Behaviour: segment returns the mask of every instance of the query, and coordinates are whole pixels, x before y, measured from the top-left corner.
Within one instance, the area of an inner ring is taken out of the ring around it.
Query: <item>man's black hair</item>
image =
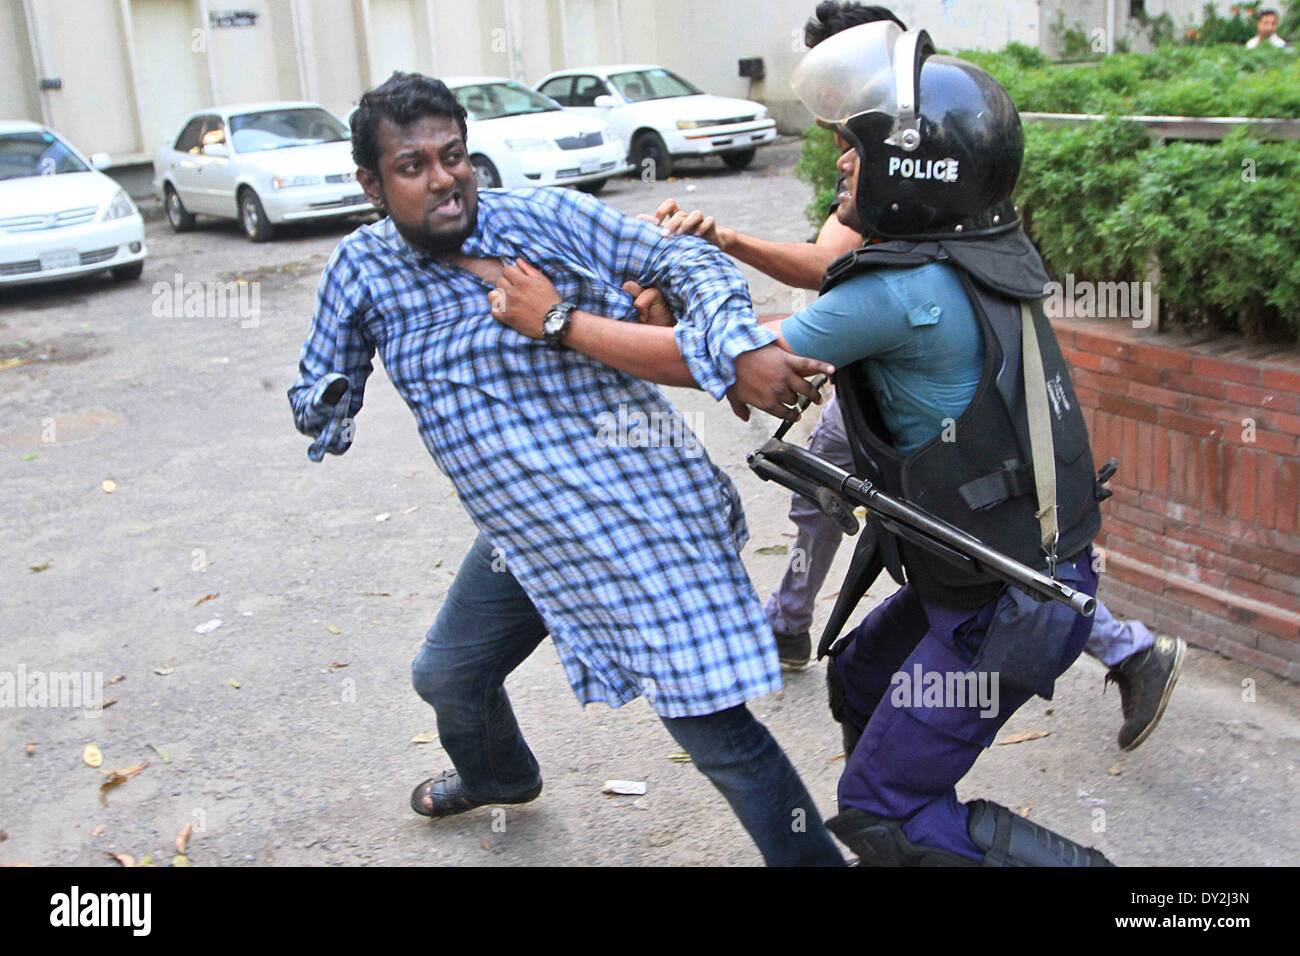
[[[467,139],[466,110],[460,105],[451,91],[442,81],[422,74],[395,71],[383,84],[363,94],[350,120],[353,158],[357,166],[378,174],[379,154],[377,132],[381,119],[387,119],[401,127],[428,116],[439,116],[455,119],[463,140]]]
[[[1271,8],[1264,8],[1256,11],[1256,19],[1257,21],[1267,15],[1272,15],[1279,20],[1281,19],[1278,10]]]
[[[906,31],[906,25],[889,9],[882,6],[870,6],[852,2],[840,2],[836,0],[825,0],[817,5],[814,15],[806,23],[804,33],[805,45],[810,49],[829,37],[854,26],[885,20],[892,21]]]

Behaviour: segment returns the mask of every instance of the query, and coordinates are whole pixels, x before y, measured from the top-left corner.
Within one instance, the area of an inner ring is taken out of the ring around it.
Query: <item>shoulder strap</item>
[[[1056,465],[1045,375],[1033,313],[1029,303],[1021,301],[1022,327],[1022,354],[1025,394],[1034,477],[1039,509],[1037,515],[1040,526],[1042,548],[1048,558],[1051,574],[1055,574],[1056,548],[1059,531],[1057,509]]]

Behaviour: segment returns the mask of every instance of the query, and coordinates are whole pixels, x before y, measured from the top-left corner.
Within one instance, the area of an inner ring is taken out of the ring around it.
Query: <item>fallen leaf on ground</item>
[[[616,780],[607,780],[602,788],[602,793],[614,795],[644,796],[647,791],[647,785],[640,781]]]
[[[36,460],[39,456],[35,453],[26,453],[19,456],[19,461],[29,461]]]
[[[784,544],[781,544],[758,548],[756,553],[763,555],[784,555],[788,554],[788,546]]]
[[[234,678],[226,680],[228,685],[235,689],[240,689],[242,686],[241,682]]]
[[[106,681],[106,686],[111,686],[121,682],[126,679],[126,675],[117,675]]]
[[[1026,732],[1017,733],[996,741],[996,745],[1011,745],[1043,738],[1050,736],[1050,732],[1046,731],[1028,731]]]
[[[411,738],[411,742],[415,744],[422,744],[437,743],[439,738],[436,731],[426,731],[418,734]]]
[[[420,505],[416,505],[408,508],[404,509],[402,513],[406,515],[412,514],[419,509]]]
[[[678,763],[691,763],[691,758],[689,754],[684,752],[677,752],[669,755],[668,759],[673,762]]]
[[[161,676],[167,676],[174,672],[175,668],[173,667],[160,667],[154,669],[154,674]]]
[[[1034,801],[1030,801],[1028,804],[1018,809],[1017,814],[1022,817],[1028,817],[1034,808]]]
[[[83,754],[82,758],[84,763],[93,768],[97,768],[101,766],[103,762],[103,756],[99,747],[93,744],[87,744],[83,750]]]
[[[195,601],[194,606],[197,607],[209,601],[216,599],[220,595],[217,593],[209,593],[199,598]]]
[[[107,778],[100,786],[100,792],[106,792],[132,779],[148,767],[150,763],[146,761],[136,765],[107,772]]]
[[[658,832],[650,835],[648,842],[654,847],[662,847],[671,844],[675,838],[674,834],[667,832]]]
[[[351,662],[343,661],[332,661],[329,665],[330,671],[336,671],[349,666]]]
[[[0,370],[6,370],[18,367],[24,364],[24,360],[22,358],[14,357],[12,358],[0,359]]]
[[[28,756],[32,756],[36,754],[37,748],[34,743],[27,743],[25,747],[25,751]]]
[[[828,760],[827,762],[835,762],[845,760],[847,756],[845,753],[841,752]]]
[[[101,489],[107,494],[113,494],[117,489],[116,482],[111,479],[105,479],[101,484]]]
[[[330,633],[334,635],[341,635],[341,629],[337,626],[333,624],[326,625],[326,630]]]
[[[178,854],[183,854],[187,853],[188,844],[192,835],[193,827],[193,823],[187,823],[178,834],[175,840],[175,846]]]
[[[1119,765],[1114,765],[1107,770],[1108,774],[1114,776],[1119,776],[1122,772],[1122,767]]]
[[[134,867],[136,864],[135,858],[128,854],[110,853],[106,855],[111,859],[115,860],[118,864],[124,867]]]
[[[101,823],[92,828],[90,832],[90,836],[97,837],[103,834],[107,828],[105,824]]]
[[[171,866],[176,867],[190,867],[192,865],[187,856],[183,854],[179,854],[174,856],[171,862]]]
[[[170,756],[168,751],[151,743],[146,745],[157,754],[164,764],[170,764]]]
[[[101,706],[101,710],[106,709],[118,703],[118,698],[108,698],[104,700]]]
[[[52,559],[40,565],[29,566],[29,570],[33,573],[41,573],[49,569],[52,565]]]

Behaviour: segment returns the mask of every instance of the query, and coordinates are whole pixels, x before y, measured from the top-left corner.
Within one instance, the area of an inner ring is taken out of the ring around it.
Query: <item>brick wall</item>
[[[1098,542],[1106,554],[1101,596],[1116,613],[1142,618],[1155,629],[1300,681],[1300,380],[1300,354],[1221,340],[1208,341],[1139,332],[1123,321],[1058,320],[1053,323],[1072,368],[1076,390],[1087,418],[1097,464],[1118,457],[1121,467],[1110,485],[1115,494],[1103,506],[1103,533]]]

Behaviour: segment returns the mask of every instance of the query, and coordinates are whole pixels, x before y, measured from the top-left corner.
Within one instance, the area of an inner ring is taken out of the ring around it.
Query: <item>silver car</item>
[[[218,107],[190,115],[173,140],[159,149],[154,160],[154,185],[172,228],[179,233],[193,228],[197,214],[237,220],[252,242],[273,239],[276,225],[293,222],[373,213],[373,209],[356,180],[348,128],[334,115],[318,104],[307,102],[279,102]]]

